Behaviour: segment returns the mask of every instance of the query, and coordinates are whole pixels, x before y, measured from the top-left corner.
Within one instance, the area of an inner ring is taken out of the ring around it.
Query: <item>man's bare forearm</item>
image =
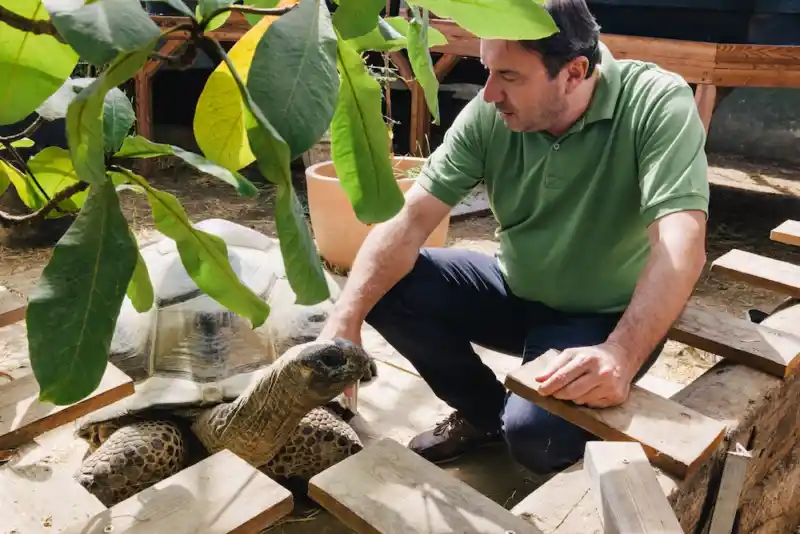
[[[689,220],[664,231],[664,236],[653,245],[650,257],[637,284],[630,304],[615,329],[608,338],[608,342],[622,347],[628,355],[631,365],[631,376],[637,371],[668,332],[671,326],[680,315],[689,299],[705,264],[704,229],[695,227]]]
[[[414,233],[409,231],[405,218],[401,216],[373,228],[364,242],[355,260],[347,282],[339,299],[332,319],[340,324],[361,325],[369,311],[392,286],[411,270],[418,255],[420,247]]]

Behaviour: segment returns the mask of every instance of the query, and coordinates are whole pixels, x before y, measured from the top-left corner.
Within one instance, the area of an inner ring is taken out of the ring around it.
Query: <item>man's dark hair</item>
[[[600,27],[586,4],[585,0],[546,0],[545,7],[560,30],[551,36],[536,40],[523,40],[519,43],[526,49],[538,52],[542,56],[543,62],[551,78],[555,77],[567,63],[577,57],[585,56],[589,61],[587,79],[593,72],[596,64],[600,62],[600,52],[599,45]]]

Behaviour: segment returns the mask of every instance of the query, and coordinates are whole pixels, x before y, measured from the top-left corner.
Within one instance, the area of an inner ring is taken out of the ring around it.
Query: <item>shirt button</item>
[[[558,143],[556,143],[552,146],[553,150],[558,151],[560,148],[560,144]]]

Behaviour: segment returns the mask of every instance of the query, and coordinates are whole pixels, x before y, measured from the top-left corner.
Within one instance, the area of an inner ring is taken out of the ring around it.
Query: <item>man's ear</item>
[[[566,81],[568,87],[568,91],[571,91],[586,79],[589,67],[589,60],[584,55],[571,60],[564,68],[567,76]]]

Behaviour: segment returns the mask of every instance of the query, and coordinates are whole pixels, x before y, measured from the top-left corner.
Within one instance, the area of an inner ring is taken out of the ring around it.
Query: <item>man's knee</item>
[[[548,412],[542,408],[512,393],[507,400],[502,419],[504,436],[510,453],[514,460],[533,472],[539,474],[548,474],[562,470],[579,460],[583,455],[586,442],[595,438],[588,432]]]

